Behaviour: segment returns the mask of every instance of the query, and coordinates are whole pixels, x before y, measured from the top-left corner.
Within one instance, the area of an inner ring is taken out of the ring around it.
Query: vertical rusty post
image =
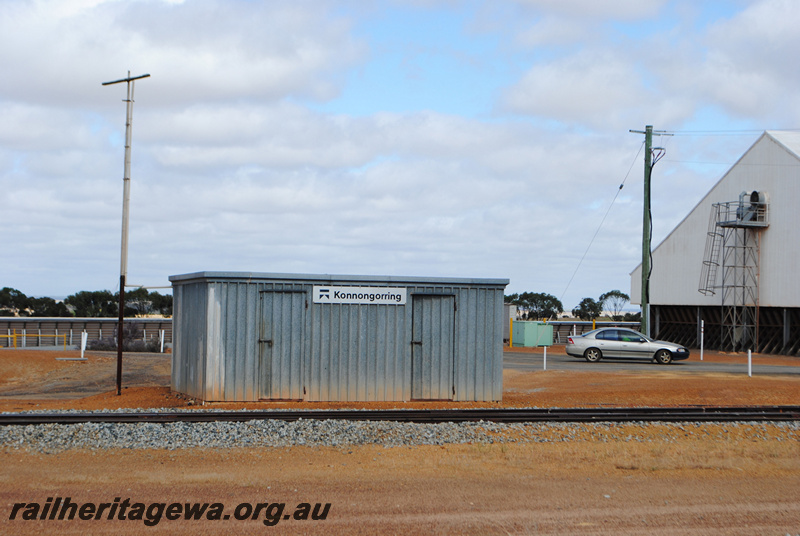
[[[124,312],[125,301],[124,297],[125,287],[125,274],[120,274],[120,281],[119,308],[118,326],[117,355],[116,387],[118,396],[121,395],[122,366],[123,344],[123,334]]]

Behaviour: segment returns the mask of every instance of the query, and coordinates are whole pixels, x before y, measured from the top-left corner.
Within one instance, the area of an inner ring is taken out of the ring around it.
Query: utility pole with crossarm
[[[117,395],[121,395],[123,340],[124,298],[127,270],[128,230],[130,191],[131,138],[134,85],[135,80],[146,78],[151,75],[147,74],[131,77],[128,70],[128,77],[121,79],[102,83],[103,86],[127,82],[127,97],[125,102],[127,103],[124,164],[123,192],[122,230],[121,243],[121,258],[119,292],[119,316],[117,344],[117,375],[116,379]]]
[[[644,190],[642,253],[641,310],[641,329],[646,336],[651,336],[651,329],[649,310],[650,301],[649,282],[652,269],[651,256],[652,222],[651,197],[651,179],[652,169],[655,164],[663,155],[665,151],[661,146],[654,149],[652,145],[653,129],[652,125],[647,125],[644,131],[629,130],[630,132],[644,134],[645,138]],[[662,131],[657,131],[657,135],[668,135]],[[656,154],[654,159],[654,151]]]

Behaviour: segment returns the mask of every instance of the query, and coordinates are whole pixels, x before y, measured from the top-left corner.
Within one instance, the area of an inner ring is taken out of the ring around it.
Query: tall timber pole
[[[642,259],[641,284],[641,328],[645,335],[650,336],[649,299],[649,282],[651,267],[651,235],[652,223],[651,200],[651,174],[653,165],[652,158],[652,143],[653,129],[652,125],[647,125],[644,131],[630,130],[631,133],[645,134],[644,190],[643,201]]]
[[[649,302],[649,287],[651,267],[651,240],[652,232],[651,189],[652,157],[652,139],[653,127],[649,124],[645,129],[645,153],[644,176],[643,209],[642,267],[641,300],[642,304],[642,328],[645,334],[649,337],[651,333],[650,327]]]
[[[663,157],[666,151],[663,147],[652,148],[652,140],[654,133],[659,136],[670,136],[674,134],[664,131],[653,131],[653,126],[647,125],[644,131],[629,130],[631,132],[645,135],[644,191],[643,200],[642,266],[641,281],[641,296],[642,318],[641,324],[642,330],[647,336],[651,336],[650,307],[650,277],[652,269],[651,256],[652,222],[651,197],[651,176],[654,165]]]
[[[123,328],[124,319],[125,289],[127,270],[130,185],[132,117],[135,80],[146,78],[151,75],[147,74],[131,77],[128,70],[128,77],[121,79],[102,83],[103,86],[127,82],[127,99],[125,143],[123,189],[122,229],[121,238],[121,255],[119,293],[119,310],[117,340],[117,374],[116,379],[117,395],[121,395],[122,383]]]

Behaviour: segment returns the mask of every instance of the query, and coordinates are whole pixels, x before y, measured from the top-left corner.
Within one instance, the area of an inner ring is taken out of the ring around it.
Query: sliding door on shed
[[[306,292],[301,290],[268,290],[260,292],[259,359],[259,386],[261,399],[302,399],[304,393],[303,372],[306,313]]]
[[[454,341],[455,297],[451,295],[417,295],[412,297],[413,302],[412,337],[412,399],[441,399],[451,400],[454,396]]]

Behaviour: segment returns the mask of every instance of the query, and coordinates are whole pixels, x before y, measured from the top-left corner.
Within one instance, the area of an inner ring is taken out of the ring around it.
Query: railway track
[[[240,422],[256,420],[280,420],[284,421],[315,420],[389,421],[400,422],[429,423],[453,422],[457,423],[482,421],[502,423],[557,422],[577,423],[598,422],[732,422],[759,421],[800,421],[800,406],[691,407],[629,408],[472,409],[392,410],[318,410],[264,411],[194,411],[59,413],[14,413],[0,414],[0,426],[25,425],[99,423],[193,423],[222,421],[229,422]]]

